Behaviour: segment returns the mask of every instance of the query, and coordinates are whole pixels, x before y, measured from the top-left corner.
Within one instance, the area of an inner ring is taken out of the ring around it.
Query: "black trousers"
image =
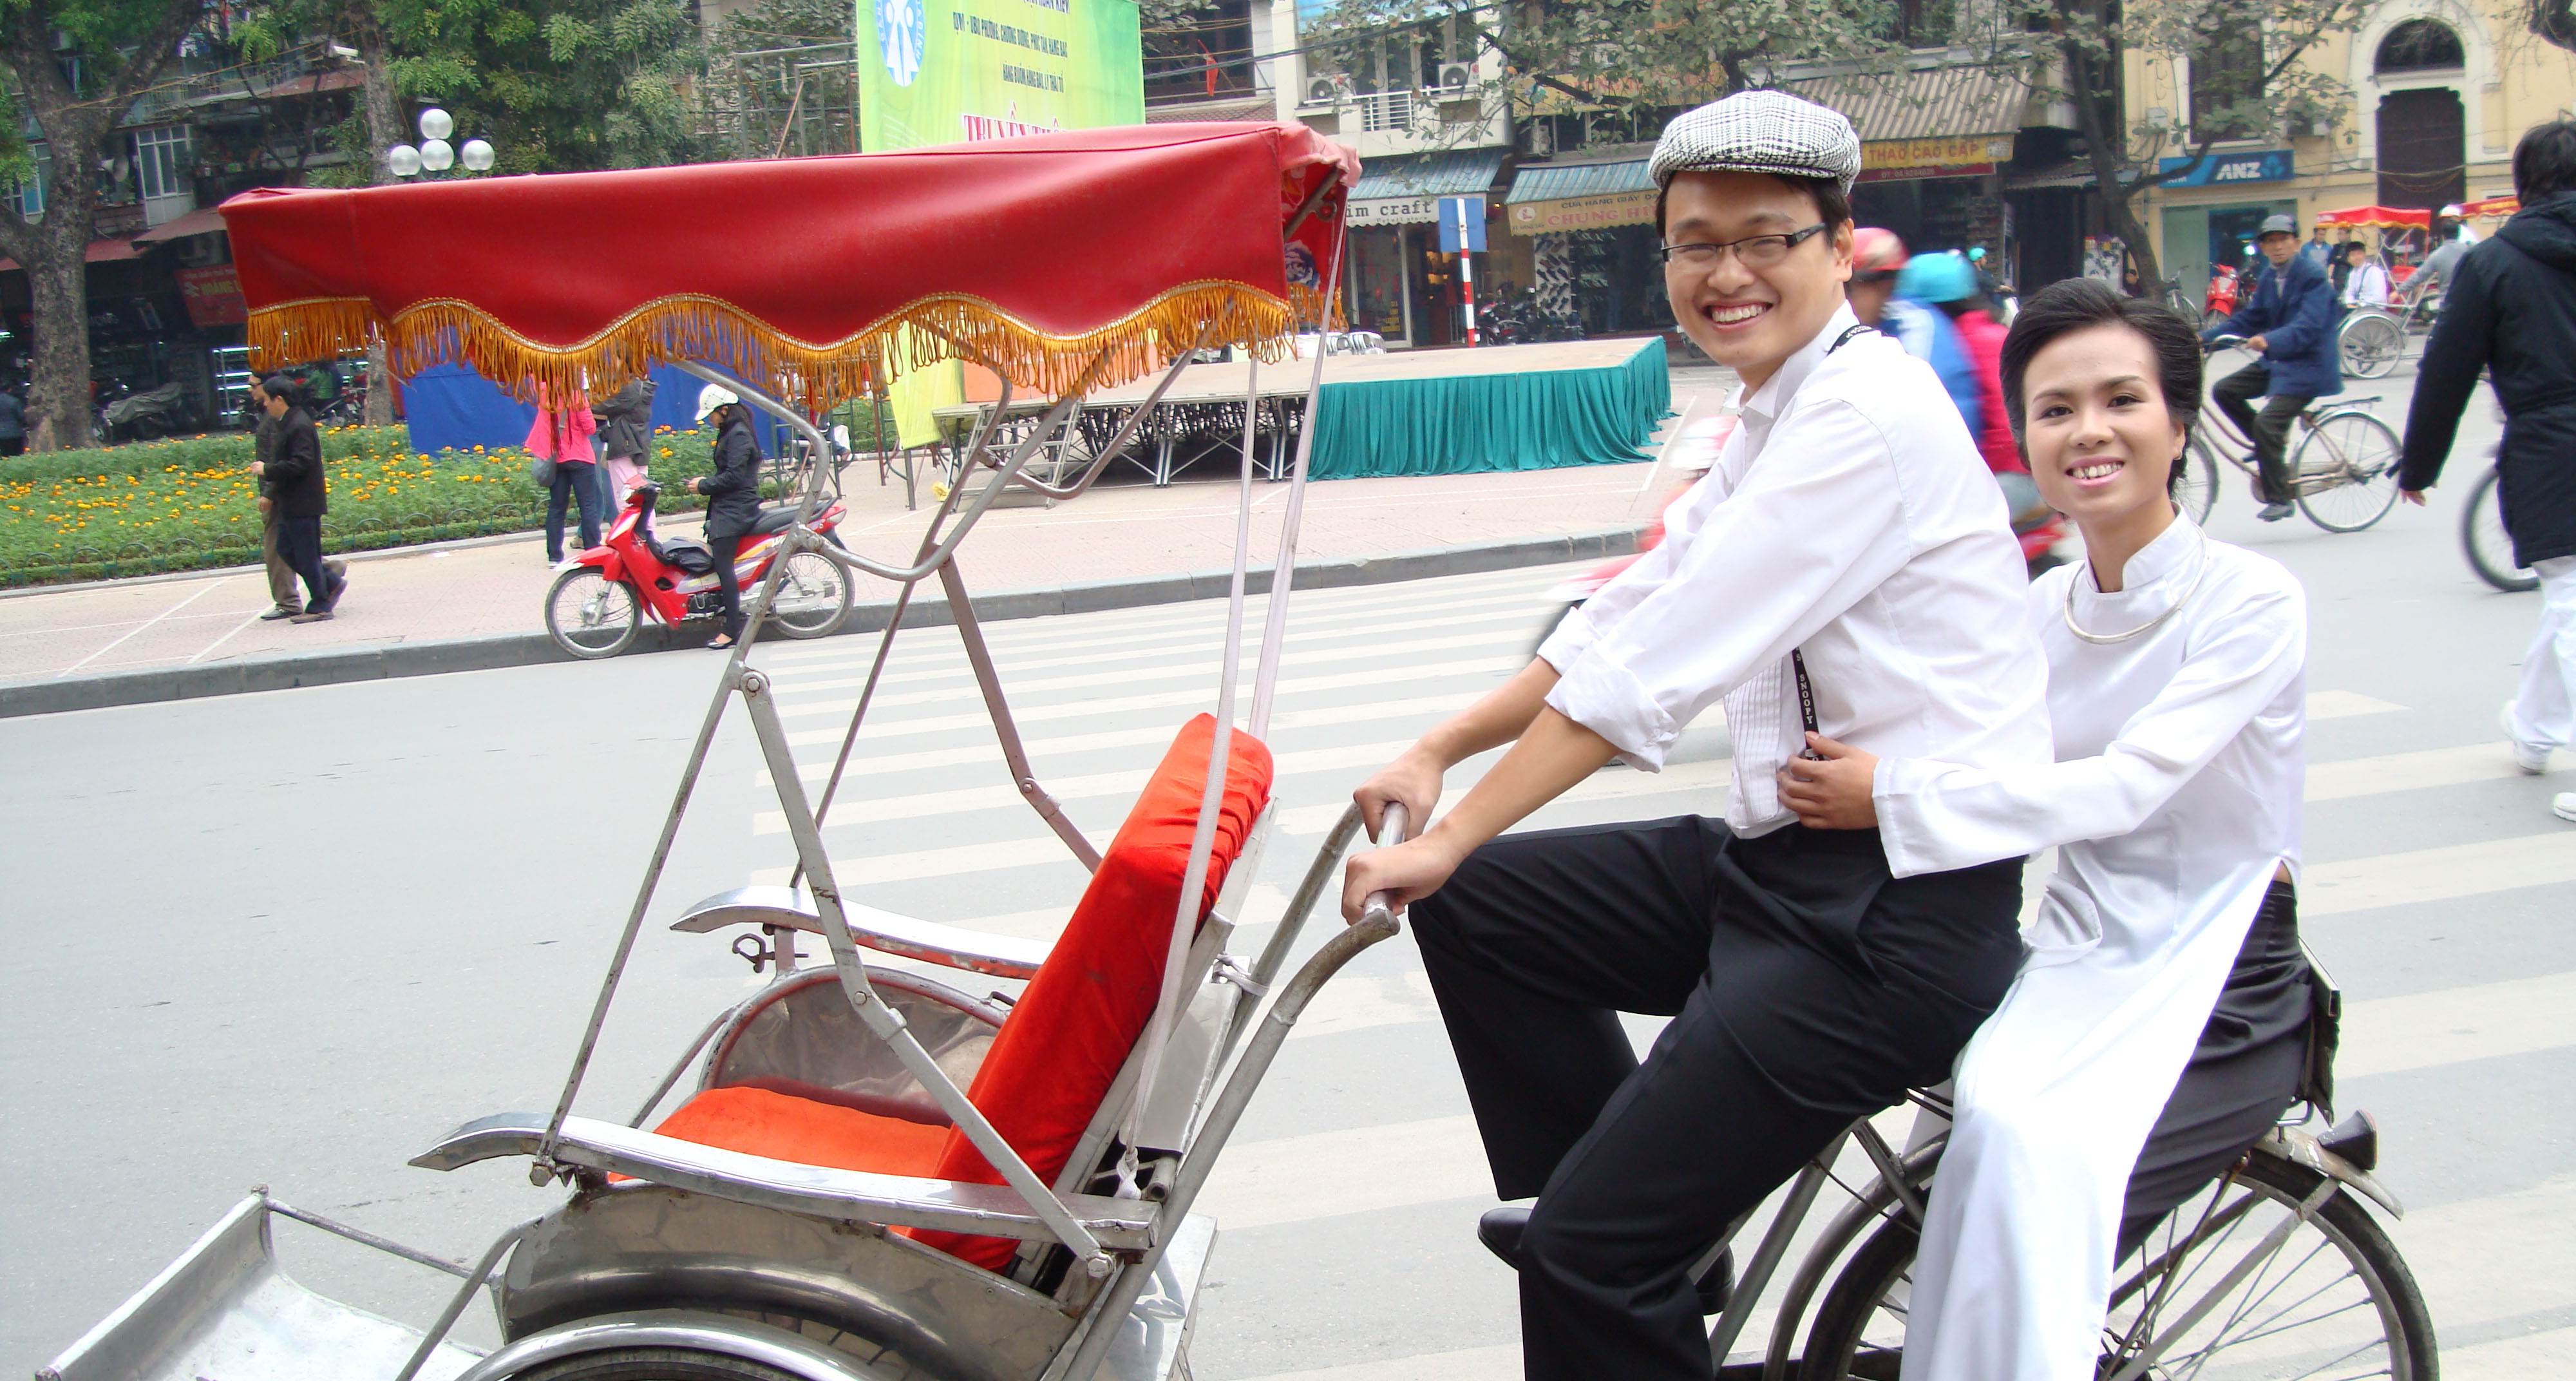
[[[309,612],[329,612],[336,601],[336,591],[331,586],[323,560],[320,516],[280,516],[277,521],[277,546],[281,558],[302,580],[308,594],[303,608]]]
[[[2267,503],[2288,503],[2295,495],[2286,462],[2286,443],[2292,423],[2314,399],[2306,396],[2270,394],[2269,367],[2259,362],[2247,365],[2222,379],[2212,389],[2212,398],[2224,415],[2254,441],[2258,466],[2258,497]],[[2250,408],[2250,399],[2265,397],[2267,401],[2259,415]]]
[[[545,530],[548,560],[557,564],[564,559],[563,538],[568,508],[577,512],[578,536],[583,551],[599,545],[602,516],[609,511],[602,494],[599,466],[591,462],[559,462],[549,491]]]
[[[741,602],[741,592],[734,564],[747,534],[733,534],[725,536],[708,536],[707,544],[714,561],[721,595],[722,634],[727,638],[738,639],[743,635],[746,621]]]
[[[1755,839],[1738,838],[1721,821],[1685,818],[1512,835],[1490,842],[1410,912],[1502,1198],[1539,1197],[1522,1242],[1520,1285],[1526,1377],[1706,1380],[1713,1374],[1698,1300],[1686,1277],[1692,1259],[1852,1122],[1897,1102],[1906,1088],[1946,1079],[1955,1056],[2009,987],[2019,965],[2020,859],[1952,873],[1890,879],[1876,831],[1811,831],[1795,825]],[[1616,1017],[1621,1011],[1673,1017],[1641,1065]]]
[[[2267,1131],[2295,1100],[2304,1063],[2311,1001],[2305,960],[2299,949],[2294,888],[2275,881],[2253,921],[2234,966],[2191,1059],[2144,1146],[2127,1191],[2119,1248],[2122,1259],[2136,1250],[2163,1217],[2214,1179]]]

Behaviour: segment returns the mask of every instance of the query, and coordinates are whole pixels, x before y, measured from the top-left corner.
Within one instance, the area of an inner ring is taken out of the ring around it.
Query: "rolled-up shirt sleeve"
[[[1793,409],[1774,427],[1760,458],[1732,494],[1686,499],[1668,519],[1668,541],[1611,582],[1542,646],[1540,655],[1561,673],[1547,703],[1608,740],[1633,765],[1652,771],[1687,724],[1726,692],[1773,664],[1863,598],[1915,555],[1905,516],[1905,485],[1885,435],[1849,403],[1829,397]]]
[[[2219,754],[2303,672],[2306,644],[2304,595],[2290,587],[2256,593],[2210,626],[2213,636],[2191,649],[2169,683],[2127,722],[2098,756],[1999,770],[1970,769],[1922,759],[1881,759],[1874,775],[1873,794],[1883,844],[1896,876],[1953,870],[2083,840],[2111,838],[2133,832]]]

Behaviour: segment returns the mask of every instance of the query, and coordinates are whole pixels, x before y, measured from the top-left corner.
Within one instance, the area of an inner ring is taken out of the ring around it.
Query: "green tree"
[[[17,177],[34,172],[20,118],[33,120],[49,149],[53,169],[40,218],[26,218],[15,199],[0,200],[0,250],[16,260],[30,279],[35,341],[27,413],[29,449],[43,451],[91,444],[86,252],[95,230],[98,188],[90,170],[137,99],[170,69],[182,38],[200,19],[203,0],[0,0],[9,40],[0,56],[13,80],[0,127],[0,161]]]

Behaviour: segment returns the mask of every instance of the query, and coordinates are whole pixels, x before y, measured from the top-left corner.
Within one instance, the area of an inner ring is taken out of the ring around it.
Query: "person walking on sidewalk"
[[[719,432],[712,448],[715,470],[690,482],[692,491],[709,499],[704,535],[716,568],[721,595],[722,632],[705,646],[718,650],[732,648],[742,635],[745,623],[735,563],[743,538],[753,531],[759,516],[759,470],[761,458],[748,413],[735,394],[720,385],[708,384],[701,392],[696,415],[699,423],[714,422]]]
[[[603,500],[591,437],[596,427],[589,409],[577,396],[558,405],[544,385],[539,385],[538,410],[524,447],[532,454],[555,461],[548,499],[545,533],[546,560],[550,566],[564,562],[563,536],[568,505],[578,511],[578,535],[583,551],[600,544]]]
[[[647,453],[651,435],[650,416],[656,385],[648,378],[637,378],[591,409],[598,426],[596,438],[607,493],[606,512],[612,522],[627,493],[649,480]]]
[[[1379,890],[1409,909],[1501,1198],[1537,1201],[1490,1211],[1478,1234],[1517,1269],[1528,1381],[1708,1381],[1712,1368],[1702,1314],[1723,1281],[1692,1267],[1714,1241],[1851,1124],[1948,1075],[1952,1060],[2009,989],[2020,963],[2021,858],[1899,878],[1876,832],[1807,830],[1779,800],[1774,772],[1802,748],[1802,727],[1880,744],[1865,751],[2014,770],[2051,760],[2043,662],[2024,613],[2026,580],[1999,491],[1932,370],[1856,320],[1843,295],[1854,255],[1849,192],[1862,163],[1857,133],[1837,111],[1760,89],[1682,114],[1665,131],[1651,160],[1670,305],[1695,344],[1740,375],[1741,420],[1706,476],[1666,511],[1667,538],[1564,619],[1529,666],[1400,755],[1354,794],[1373,829],[1394,801],[1431,828],[1414,840],[1352,858],[1341,899],[1349,919]],[[1655,772],[1691,720],[1723,699],[1735,764],[1724,813],[1496,836],[1616,757]],[[1445,772],[1470,754],[1514,744],[1446,816],[1432,819]],[[1641,1065],[1617,1013],[1672,1016]]]
[[[290,621],[301,625],[331,619],[347,584],[345,576],[335,577],[326,570],[322,554],[321,518],[327,511],[327,487],[317,428],[309,416],[292,402],[292,383],[282,375],[273,375],[261,384],[264,412],[278,425],[268,458],[253,461],[252,469],[273,504],[277,518],[277,544],[281,557],[302,579],[309,594],[302,612],[292,615]]]
[[[2463,410],[2485,370],[2506,418],[2497,464],[2501,510],[2519,563],[2540,578],[2544,612],[2524,658],[2519,695],[2504,708],[2504,727],[2520,770],[2536,775],[2547,771],[2552,751],[2576,743],[2576,122],[2560,121],[2534,127],[2520,140],[2512,164],[2521,211],[2460,259],[2424,355],[2407,422],[2399,484],[2402,498],[2418,506],[2441,475]],[[2554,797],[2554,814],[2576,822],[2576,791]]]
[[[2259,238],[2264,267],[2232,316],[2203,333],[2204,342],[2224,334],[2245,337],[2245,348],[2263,357],[2221,380],[2211,391],[2216,406],[2254,442],[2260,520],[2273,523],[2293,515],[2294,483],[2287,470],[2286,443],[2292,422],[2315,398],[2343,391],[2334,331],[2340,313],[2327,275],[2299,254],[2294,218],[2277,214],[2263,221]],[[2268,399],[2259,417],[2249,405],[2257,396]]]
[[[271,480],[264,476],[258,478],[256,505],[261,518],[263,563],[272,597],[272,608],[258,616],[263,620],[290,619],[303,611],[304,602],[298,588],[298,574],[281,553],[278,544],[279,514]],[[258,379],[250,384],[250,404],[255,413],[253,474],[258,476],[264,463],[274,459],[276,442],[281,430],[279,418],[270,415],[266,407],[267,393]],[[337,585],[345,580],[346,562],[326,557],[324,565],[326,579]]]

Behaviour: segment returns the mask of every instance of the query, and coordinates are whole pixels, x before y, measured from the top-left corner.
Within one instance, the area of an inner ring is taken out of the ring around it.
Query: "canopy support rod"
[[[877,994],[850,933],[837,884],[815,820],[810,813],[766,673],[738,667],[731,680],[741,690],[760,750],[775,781],[790,835],[811,882],[809,887],[843,992],[868,1030],[894,1051],[903,1065],[977,1150],[1057,1238],[1086,1264],[1099,1259],[1102,1274],[1108,1267],[1098,1239],[1082,1225],[910,1032],[905,1018]]]
[[[1331,294],[1336,292],[1347,231],[1337,231],[1324,283],[1326,292],[1324,315],[1318,323],[1317,352],[1311,376],[1273,568],[1248,728],[1253,737],[1266,739],[1282,652],[1289,597],[1293,586],[1302,513],[1319,413],[1320,392],[1331,316]]]
[[[1258,360],[1248,364],[1236,531],[1218,701],[1207,770],[1187,864],[1164,960],[1157,1005],[1147,1030],[1135,1097],[1129,1107],[1124,1156],[1131,1165],[1137,1156],[1136,1135],[1155,1090],[1165,1046],[1183,998],[1180,991],[1194,937],[1224,795],[1237,697],[1246,591],[1259,401]]]
[[[1037,781],[956,563],[952,561],[942,565],[938,573],[951,615],[961,636],[975,680],[989,712],[1014,785],[1040,817],[1089,871],[1097,872],[1101,854],[1065,814],[1061,806]]]
[[[1189,349],[1179,353],[1143,402],[1126,418],[1111,439],[1091,458],[1083,474],[1070,484],[1054,485],[1024,474],[1015,481],[1048,498],[1060,501],[1082,496],[1123,450],[1141,424],[1149,416],[1198,351],[1204,348],[1214,328],[1212,324],[1203,325]],[[929,326],[922,329],[941,335],[974,357],[975,361],[1001,375],[1003,368],[969,344]],[[1007,406],[1007,392],[1003,402],[997,404],[992,415],[997,418]],[[1003,375],[1007,390],[1008,376]]]
[[[594,1005],[567,1079],[535,1155],[532,1179],[540,1184],[556,1172],[551,1155],[596,1049],[604,1023],[659,882],[731,693],[767,616],[789,558],[801,542],[819,544],[806,527],[822,488],[820,464],[799,500],[794,529],[771,562],[707,710]],[[805,418],[763,392],[691,361],[677,366],[685,372],[721,386],[787,420],[816,445],[817,456],[830,456],[827,439]]]

